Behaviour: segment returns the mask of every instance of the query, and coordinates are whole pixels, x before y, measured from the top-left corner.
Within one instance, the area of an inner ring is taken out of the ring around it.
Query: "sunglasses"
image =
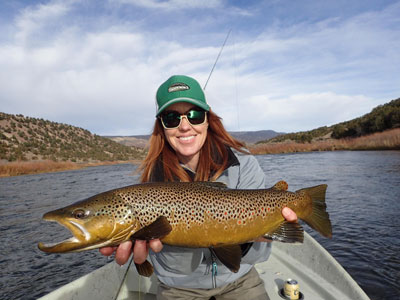
[[[193,125],[200,125],[205,123],[207,119],[207,115],[206,111],[202,110],[201,110],[192,109],[187,112],[183,114],[180,113],[175,111],[169,111],[164,113],[160,116],[161,122],[164,128],[167,129],[171,129],[178,128],[180,125],[183,118],[185,117],[190,124]]]

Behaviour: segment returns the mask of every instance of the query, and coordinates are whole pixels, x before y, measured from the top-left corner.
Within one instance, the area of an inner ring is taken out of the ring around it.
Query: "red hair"
[[[220,176],[227,167],[228,163],[228,146],[243,153],[247,153],[243,150],[245,144],[233,138],[225,129],[222,123],[221,118],[210,110],[208,113],[208,127],[207,136],[203,146],[200,151],[199,160],[194,180],[197,181],[205,181],[214,180]],[[155,169],[158,164],[162,165],[164,181],[192,181],[192,179],[180,164],[177,155],[167,141],[165,136],[163,126],[157,117],[150,140],[149,150],[147,155],[140,167],[142,173],[141,178],[141,182],[146,182],[151,181],[154,176]]]

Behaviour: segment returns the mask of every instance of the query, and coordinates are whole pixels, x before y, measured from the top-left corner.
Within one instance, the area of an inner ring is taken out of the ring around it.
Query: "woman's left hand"
[[[284,207],[282,210],[282,216],[289,222],[296,222],[298,218],[297,217],[296,213],[291,209],[287,207]]]

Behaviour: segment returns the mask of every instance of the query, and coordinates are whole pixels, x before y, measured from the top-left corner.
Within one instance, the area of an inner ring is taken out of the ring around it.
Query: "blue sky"
[[[204,85],[226,35],[232,30],[226,45],[206,89],[206,95],[211,108],[221,116],[228,130],[257,130],[270,129],[282,132],[296,132],[333,124],[361,116],[376,106],[400,97],[400,1],[334,1],[282,0],[258,1],[196,0],[192,1],[174,0],[132,0],[96,1],[92,0],[34,1],[2,0],[0,4],[0,111],[42,118],[81,127],[101,135],[130,135],[150,133],[154,122],[156,88],[172,74],[184,74],[194,77]]]

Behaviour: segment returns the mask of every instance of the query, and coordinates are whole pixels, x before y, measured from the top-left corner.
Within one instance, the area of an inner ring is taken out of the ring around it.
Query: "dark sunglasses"
[[[164,113],[160,116],[161,122],[164,128],[167,129],[171,129],[178,128],[180,125],[183,118],[185,117],[191,125],[200,125],[206,122],[207,118],[207,114],[205,110],[201,110],[192,109],[190,110],[184,114],[180,114],[179,112],[173,111],[168,111]]]

